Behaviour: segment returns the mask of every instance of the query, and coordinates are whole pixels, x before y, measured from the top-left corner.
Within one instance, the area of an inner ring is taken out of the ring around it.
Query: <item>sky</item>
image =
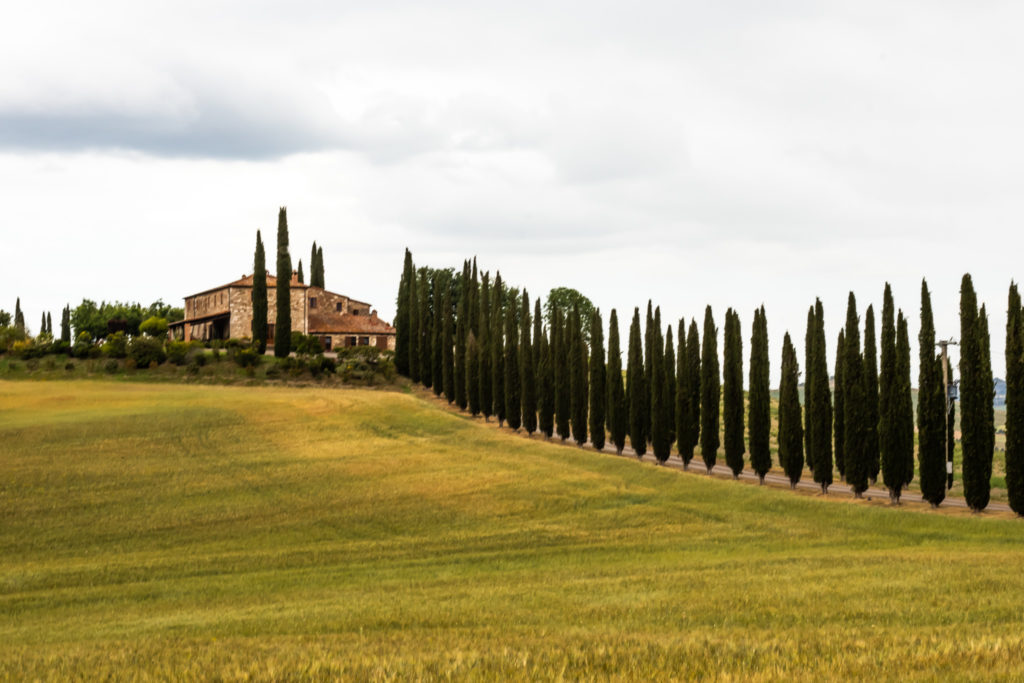
[[[960,278],[968,271],[989,314],[994,371],[1002,376],[1007,287],[1023,276],[1024,84],[1017,71],[1024,60],[1024,4],[1007,2],[562,2],[232,2],[35,2],[0,9],[0,182],[4,218],[0,230],[0,308],[11,312],[19,295],[29,328],[38,330],[40,313],[89,300],[173,301],[251,272],[256,229],[273,245],[278,206],[287,206],[293,259],[307,264],[313,240],[323,247],[327,288],[371,303],[390,321],[405,247],[420,265],[459,267],[466,256],[537,297],[558,286],[575,287],[627,325],[633,309],[652,299],[667,323],[697,317],[711,304],[720,329],[728,306],[741,314],[747,354],[753,309],[766,305],[775,382],[786,330],[801,350],[807,310],[819,296],[825,307],[830,366],[849,291],[879,310],[886,281],[909,320],[915,359],[922,277],[929,281],[939,336],[957,338]]]

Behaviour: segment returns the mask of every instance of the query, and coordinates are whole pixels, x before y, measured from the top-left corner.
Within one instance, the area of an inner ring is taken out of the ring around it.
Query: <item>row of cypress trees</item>
[[[407,249],[398,300],[396,362],[399,371],[464,409],[510,426],[604,449],[606,438],[621,454],[627,438],[638,458],[651,449],[659,463],[669,459],[673,445],[687,468],[699,443],[704,464],[710,472],[723,445],[727,465],[737,477],[748,463],[762,481],[771,467],[771,400],[767,321],[763,305],[755,310],[750,339],[748,389],[744,398],[742,325],[737,311],[726,311],[721,370],[719,366],[718,331],[710,305],[705,309],[702,338],[694,321],[679,320],[677,342],[670,324],[663,330],[660,309],[648,303],[645,329],[641,329],[640,308],[634,308],[623,370],[617,311],[611,310],[605,353],[603,320],[598,309],[585,321],[577,308],[564,311],[554,305],[547,326],[542,321],[539,298],[530,317],[530,297],[477,270],[476,261],[466,261],[459,275],[450,270],[416,269]],[[880,476],[895,503],[915,476],[913,408],[908,320],[896,307],[888,283],[883,296],[880,350],[876,341],[874,308],[867,307],[862,327],[854,293],[849,294],[845,324],[837,339],[834,384],[829,379],[823,305],[819,299],[809,308],[804,343],[804,402],[800,400],[800,368],[795,346],[787,331],[783,344],[777,439],[779,464],[795,488],[806,465],[825,494],[836,469],[858,498]],[[978,311],[968,274],[962,283],[962,354],[964,485],[968,504],[977,511],[987,506],[994,440],[988,332],[984,306]],[[947,408],[940,357],[935,354],[935,332],[927,283],[922,281],[919,388],[916,422],[919,434],[918,469],[923,496],[935,506],[942,502],[947,487],[946,460],[951,458],[952,412]],[[1024,312],[1015,285],[1011,289],[1007,352],[1008,373],[1007,480],[1016,509],[1024,506]]]

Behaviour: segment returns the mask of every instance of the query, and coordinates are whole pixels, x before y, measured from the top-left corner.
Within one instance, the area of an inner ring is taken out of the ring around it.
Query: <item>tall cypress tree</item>
[[[492,414],[494,409],[494,399],[492,391],[493,376],[491,367],[492,357],[491,349],[493,333],[493,324],[491,318],[492,299],[489,272],[482,274],[480,287],[478,324],[480,329],[478,340],[480,351],[479,386],[481,409],[487,421]]]
[[[325,271],[322,246],[317,248],[317,275],[318,281],[317,286],[325,288]]]
[[[759,309],[755,309],[751,340],[749,376],[749,406],[748,411],[750,463],[752,468],[757,474],[763,486],[765,474],[771,469],[770,435],[771,425],[770,400],[770,374],[767,324],[763,304]]]
[[[571,330],[570,334],[571,344],[570,348],[572,432],[575,442],[581,447],[586,443],[588,434],[588,410],[589,394],[587,366],[587,349],[582,327],[582,322],[578,307],[574,306],[571,316]]]
[[[895,452],[894,460],[895,464],[894,481],[891,486],[895,502],[899,503],[902,488],[911,482],[913,471],[914,433],[913,405],[910,375],[910,346],[907,322],[900,310],[897,321],[896,364],[897,387],[892,400],[894,429],[893,448]],[[889,485],[888,475],[885,482]]]
[[[462,274],[459,279],[459,283],[456,322],[455,354],[454,363],[454,381],[455,403],[460,409],[465,410],[468,404],[467,387],[466,350],[468,331],[468,317],[467,313],[469,284],[468,269],[468,262],[464,261]]]
[[[813,426],[813,437],[811,441],[811,451],[806,454],[807,458],[814,461],[813,473],[814,479],[821,487],[823,494],[827,494],[828,488],[833,481],[832,436],[832,406],[828,375],[823,306],[820,300],[816,298],[814,320],[814,334],[812,346],[811,362],[814,367],[810,394],[804,398],[812,404],[810,419]],[[811,424],[806,427],[811,430]]]
[[[738,314],[730,307],[726,313],[726,319],[724,336],[723,401],[724,444],[726,461],[736,479],[743,470],[745,449],[744,436],[744,402],[742,356],[742,338],[741,325]]]
[[[651,398],[650,410],[651,416],[651,443],[653,452],[659,464],[666,462],[670,454],[671,444],[668,420],[667,392],[665,384],[667,377],[664,365],[663,341],[660,326],[660,306],[659,308],[651,335],[651,376],[652,386],[649,394]]]
[[[695,319],[691,319],[687,336],[687,349],[688,381],[690,396],[688,403],[689,412],[688,431],[689,441],[685,451],[681,451],[681,455],[684,462],[684,469],[688,469],[689,463],[693,456],[694,449],[698,445],[701,427],[701,343]]]
[[[985,491],[990,494],[993,454],[995,446],[994,405],[994,380],[991,362],[990,338],[986,306],[982,305],[979,313],[977,334],[981,350],[981,383],[988,388],[988,400],[983,402],[981,406],[984,419],[983,426],[981,431],[983,448],[981,452],[985,458],[983,462],[984,466],[981,479]]]
[[[705,312],[701,361],[701,431],[700,440],[702,456],[708,472],[712,471],[717,458],[717,450],[720,444],[719,425],[720,400],[721,396],[719,362],[717,350],[717,329],[715,328],[711,306],[707,305]]]
[[[851,292],[849,296],[845,331],[843,372],[844,388],[844,451],[846,479],[856,498],[861,498],[863,491],[867,490],[870,464],[866,445],[868,434],[867,381],[863,369],[864,361],[860,349],[859,318],[857,314],[855,295]]]
[[[254,266],[252,300],[253,314],[251,324],[251,331],[253,344],[261,355],[266,351],[268,332],[268,310],[267,277],[264,246],[258,229],[254,258]]]
[[[62,312],[61,329],[61,341],[64,343],[70,343],[71,338],[70,313],[70,309],[69,305],[66,305]]]
[[[992,453],[986,431],[990,429],[987,418],[988,409],[992,406],[992,379],[985,376],[985,352],[988,340],[982,337],[982,331],[987,332],[987,324],[984,320],[984,307],[979,315],[976,297],[970,275],[965,273],[961,286],[961,355],[960,362],[962,414],[961,421],[963,459],[962,470],[965,499],[971,510],[982,511],[989,503]]]
[[[799,371],[796,351],[787,332],[784,338],[782,361],[782,372],[780,389],[778,445],[780,462],[791,483],[791,488],[795,488],[800,479],[804,465],[803,450],[803,439],[798,388]]]
[[[410,330],[408,350],[409,354],[408,362],[410,379],[415,383],[420,381],[421,336],[422,330],[421,310],[419,292],[419,273],[414,266],[408,289]]]
[[[452,306],[452,293],[454,286],[453,278],[449,276],[445,278],[442,294],[442,375],[444,394],[449,404],[455,402],[455,370],[454,347],[454,323]]]
[[[936,508],[945,498],[945,433],[946,400],[943,383],[941,360],[935,356],[935,332],[930,295],[926,281],[922,279],[921,294],[921,324],[919,336],[918,442],[920,487],[923,498]]]
[[[299,258],[297,269],[297,281],[300,285],[305,283],[304,272],[302,262]]]
[[[395,324],[396,332],[394,360],[397,372],[404,376],[409,377],[409,341],[411,333],[411,322],[409,306],[409,287],[414,274],[411,252],[406,248],[404,257],[403,268],[396,303],[396,311]],[[257,255],[262,250],[258,232],[257,241]],[[254,328],[252,337],[256,340],[257,334]],[[254,276],[254,280],[258,282],[260,278]],[[254,289],[256,285],[254,281]]]
[[[687,351],[686,326],[685,318],[680,318],[678,325],[679,335],[676,359],[676,382],[674,406],[675,432],[677,450],[686,467],[688,463],[685,454],[689,450],[692,457],[692,451],[690,447],[690,408],[689,403],[691,395],[689,383],[689,361]]]
[[[552,361],[550,345],[548,341],[547,334],[542,331],[535,341],[535,345],[540,347],[538,371],[538,423],[539,431],[549,440],[554,431],[555,395],[555,388],[554,369]]]
[[[635,308],[630,330],[627,364],[627,384],[626,388],[629,414],[629,430],[630,444],[639,459],[646,453],[647,439],[647,422],[644,410],[646,398],[649,394],[646,387],[644,362],[640,328],[639,308]]]
[[[563,442],[571,435],[570,425],[571,419],[571,383],[569,355],[569,322],[560,309],[556,307],[553,311],[553,329],[551,349],[555,374],[555,428],[557,434]]]
[[[499,427],[503,425],[506,415],[504,327],[505,322],[504,313],[504,288],[499,271],[495,277],[491,293],[492,303],[490,312],[491,320],[491,331],[489,341],[491,352],[490,368],[492,373],[491,389],[493,402],[492,411],[498,421]]]
[[[291,261],[288,249],[288,232],[286,208],[282,206],[279,211],[279,217],[277,239],[277,273],[276,296],[275,346],[274,351],[276,357],[287,357],[291,350],[291,330],[290,281],[292,270]]]
[[[1016,282],[1011,281],[1008,299],[1008,315],[1006,333],[1006,420],[1005,467],[1008,498],[1011,509],[1019,515],[1024,515],[1024,311]]]
[[[421,268],[419,272],[419,282],[417,286],[420,310],[419,314],[420,334],[418,345],[420,353],[419,364],[421,384],[430,389],[433,375],[433,351],[432,346],[433,338],[432,334],[433,326],[430,298],[431,288],[429,268]]]
[[[320,286],[317,281],[317,246],[314,239],[311,250],[310,259],[310,286]]]
[[[20,306],[20,297],[17,297],[14,318],[14,324],[16,328],[23,332],[25,331],[24,316]]]
[[[530,299],[527,291],[524,287],[522,298],[522,304],[520,316],[521,335],[520,346],[521,400],[522,425],[530,436],[537,430],[537,401],[536,372],[534,362],[533,344],[531,337]]]
[[[905,466],[901,459],[903,455],[898,449],[898,417],[895,403],[899,387],[896,364],[896,330],[894,304],[890,285],[886,282],[883,298],[880,357],[881,359],[879,381],[879,422],[878,429],[882,474],[892,502],[898,502],[900,492],[904,484]]]
[[[666,378],[666,407],[669,432],[669,441],[670,445],[676,441],[676,416],[675,412],[677,384],[676,374],[677,368],[677,363],[675,349],[675,344],[672,325],[667,326],[665,338],[664,357],[664,363]]]
[[[540,361],[540,354],[541,350],[538,341],[543,333],[543,327],[542,329],[543,320],[540,297],[538,297],[535,302],[533,322],[533,338],[534,342],[532,346],[533,358],[533,366],[539,373]]]
[[[47,315],[45,311],[40,314],[41,316],[40,335],[44,335],[48,333],[47,320]]]
[[[607,421],[610,438],[616,449],[617,454],[621,454],[624,447],[628,424],[628,410],[623,383],[621,350],[620,345],[620,334],[616,310],[612,309],[609,323],[607,364],[606,377],[608,390],[607,401]]]
[[[465,366],[467,369],[467,390],[470,413],[475,416],[479,414],[479,391],[470,391],[471,387],[479,384],[479,379],[478,374],[480,365],[479,362],[479,346],[472,331],[469,331],[467,337]]]
[[[432,371],[431,386],[435,395],[440,396],[443,390],[443,313],[442,302],[443,296],[442,291],[446,284],[447,271],[435,271],[431,280],[431,353]]]
[[[517,321],[517,309],[514,303],[506,306],[505,317],[505,379],[504,383],[506,420],[510,428],[517,431],[522,423],[522,415],[521,376],[519,364],[519,333]]]
[[[603,450],[606,436],[606,413],[608,392],[606,384],[606,373],[603,322],[599,309],[596,309],[590,317],[590,337],[591,351],[589,365],[590,372],[589,391],[589,431],[592,445],[597,450]]]
[[[834,377],[834,442],[835,464],[841,478],[845,481],[845,379],[843,368],[845,361],[845,331],[840,329],[837,341]]]
[[[866,420],[865,431],[866,439],[864,444],[868,466],[868,476],[871,483],[876,482],[880,469],[879,432],[878,434],[879,417],[878,360],[873,305],[869,305],[866,311],[864,341],[863,366],[866,407]]]
[[[810,399],[814,382],[814,373],[815,367],[812,361],[812,354],[816,325],[814,308],[812,305],[808,311],[805,335],[804,362],[804,399],[803,403],[804,417],[803,422],[804,452],[808,467],[813,474],[814,464],[812,442],[812,434],[814,426],[812,416],[812,403]]]
[[[655,324],[651,300],[649,299],[647,308],[646,321],[644,329],[644,375],[647,392],[644,398],[643,407],[643,413],[646,421],[645,434],[649,445],[652,440],[652,413],[651,409],[653,384],[652,380],[653,334]]]
[[[468,313],[469,317],[469,328],[477,337],[477,342],[479,346],[479,336],[480,332],[479,323],[479,319],[480,307],[479,303],[480,289],[476,256],[472,261],[471,271],[469,307]]]

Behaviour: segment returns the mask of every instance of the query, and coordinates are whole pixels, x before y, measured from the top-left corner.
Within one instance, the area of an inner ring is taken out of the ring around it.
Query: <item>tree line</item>
[[[885,483],[894,504],[917,475],[923,498],[938,507],[952,483],[954,405],[947,398],[941,355],[937,353],[930,292],[924,280],[920,291],[919,398],[915,413],[911,387],[911,347],[906,314],[895,306],[891,286],[885,285],[878,339],[873,305],[860,316],[855,295],[849,293],[845,323],[836,340],[833,377],[829,376],[823,305],[819,299],[808,309],[802,360],[788,330],[783,340],[777,426],[772,423],[767,316],[763,305],[754,311],[747,357],[739,312],[726,310],[719,368],[719,332],[711,306],[705,308],[701,331],[695,319],[664,325],[659,308],[648,302],[643,326],[639,307],[633,310],[623,370],[617,310],[610,311],[606,350],[602,314],[591,306],[586,315],[578,302],[566,307],[551,298],[543,303],[478,269],[475,259],[465,261],[461,270],[417,268],[406,249],[397,302],[396,369],[464,410],[510,427],[604,449],[607,439],[620,455],[628,442],[639,459],[650,449],[659,463],[667,461],[673,449],[688,468],[698,446],[708,472],[715,466],[720,448],[735,478],[748,466],[762,481],[773,464],[770,439],[774,428],[778,464],[795,487],[807,469],[825,494],[837,473],[858,498],[877,479]],[[989,502],[994,444],[993,387],[986,306],[979,308],[969,274],[961,282],[962,474],[966,501],[973,510],[983,510]],[[1007,329],[1007,481],[1011,508],[1024,515],[1024,308],[1013,283]],[[745,357],[749,358],[746,393],[743,386]]]

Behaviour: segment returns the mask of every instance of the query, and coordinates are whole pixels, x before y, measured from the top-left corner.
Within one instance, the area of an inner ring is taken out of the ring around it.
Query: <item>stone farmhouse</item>
[[[375,346],[380,349],[395,349],[395,328],[380,318],[370,304],[317,287],[299,283],[297,273],[293,272],[290,284],[291,330],[318,337],[326,350],[344,346]],[[185,319],[171,324],[170,337],[181,340],[207,340],[251,337],[253,275],[245,275],[239,280],[185,297]],[[268,312],[268,345],[273,346],[277,277],[267,275]]]

